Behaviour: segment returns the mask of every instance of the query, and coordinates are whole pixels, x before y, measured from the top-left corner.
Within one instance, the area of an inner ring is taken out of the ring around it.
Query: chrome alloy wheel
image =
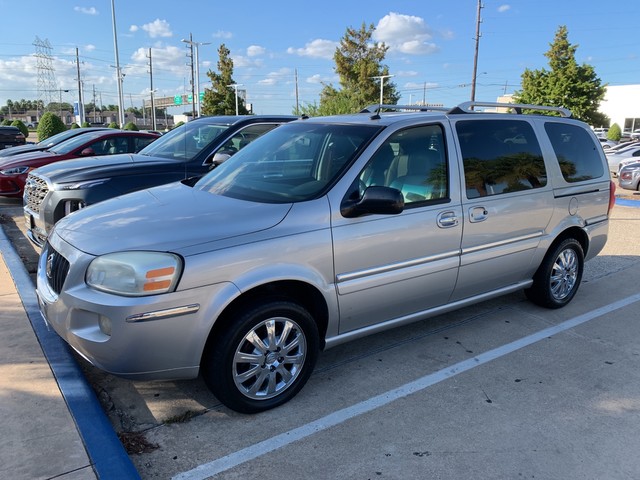
[[[248,398],[256,400],[263,400],[275,397],[292,385],[302,370],[307,352],[307,345],[304,333],[300,326],[291,319],[282,317],[273,317],[258,324],[245,335],[239,344],[235,352],[232,364],[234,382],[240,392]]]
[[[575,250],[571,248],[567,248],[560,252],[556,258],[552,268],[552,272],[550,278],[550,287],[552,296],[557,300],[563,300],[572,292],[576,284],[578,275],[579,265],[578,257]]]

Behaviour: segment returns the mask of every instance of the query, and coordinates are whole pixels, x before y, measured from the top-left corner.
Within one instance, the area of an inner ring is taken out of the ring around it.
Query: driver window
[[[405,129],[394,134],[380,147],[360,174],[360,189],[375,185],[380,185],[395,188],[401,191],[406,205],[447,198],[447,174],[443,132],[440,125],[430,125]]]

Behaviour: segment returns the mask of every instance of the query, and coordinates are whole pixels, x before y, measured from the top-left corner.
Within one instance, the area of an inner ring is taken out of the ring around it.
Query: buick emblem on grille
[[[45,268],[46,275],[48,279],[52,279],[53,271],[53,266],[54,262],[55,254],[52,253],[47,256],[46,263],[46,270]]]

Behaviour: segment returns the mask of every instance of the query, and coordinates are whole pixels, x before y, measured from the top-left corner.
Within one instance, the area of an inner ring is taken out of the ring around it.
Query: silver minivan
[[[482,111],[499,105],[468,102],[449,110],[371,107],[355,115],[300,119],[282,126],[259,138],[202,178],[165,185],[115,198],[78,211],[57,223],[41,253],[36,289],[44,318],[64,340],[91,363],[110,373],[132,379],[203,378],[220,401],[239,412],[257,412],[281,405],[298,393],[312,373],[319,351],[357,338],[519,290],[538,305],[556,309],[567,304],[577,293],[585,261],[597,255],[606,243],[614,190],[603,151],[593,132],[564,109],[526,105],[502,105],[515,113]],[[520,112],[533,110],[553,110],[558,117]]]

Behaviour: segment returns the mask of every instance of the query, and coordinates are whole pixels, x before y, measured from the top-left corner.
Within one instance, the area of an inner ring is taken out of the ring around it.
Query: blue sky
[[[401,104],[422,100],[451,106],[469,99],[472,74],[477,0],[396,0],[392,2],[353,0],[293,1],[289,0],[257,1],[246,0],[222,1],[115,0],[116,23],[120,64],[125,75],[123,85],[125,107],[142,105],[142,98],[149,100],[148,48],[152,48],[154,84],[158,97],[190,92],[187,47],[181,40],[193,35],[193,41],[211,44],[199,46],[201,91],[208,85],[207,69],[216,69],[219,45],[225,43],[234,61],[234,80],[245,89],[256,113],[291,113],[295,106],[295,74],[296,70],[300,103],[316,103],[324,81],[338,86],[332,56],[346,28],[372,24],[376,27],[374,39],[390,46],[385,62],[394,76],[391,80],[402,95]],[[603,83],[613,85],[640,84],[640,36],[637,27],[640,16],[640,1],[618,0],[609,4],[592,1],[535,0],[483,1],[476,98],[494,102],[499,95],[518,90],[523,69],[548,68],[546,53],[559,25],[567,25],[570,43],[578,46],[576,59],[594,66]],[[53,100],[62,94],[62,100],[71,103],[78,97],[75,51],[78,47],[85,100],[92,101],[95,87],[97,105],[117,104],[111,0],[0,0],[3,21],[0,30],[0,105],[11,99],[38,99],[38,78],[35,37],[49,41],[58,92]]]

